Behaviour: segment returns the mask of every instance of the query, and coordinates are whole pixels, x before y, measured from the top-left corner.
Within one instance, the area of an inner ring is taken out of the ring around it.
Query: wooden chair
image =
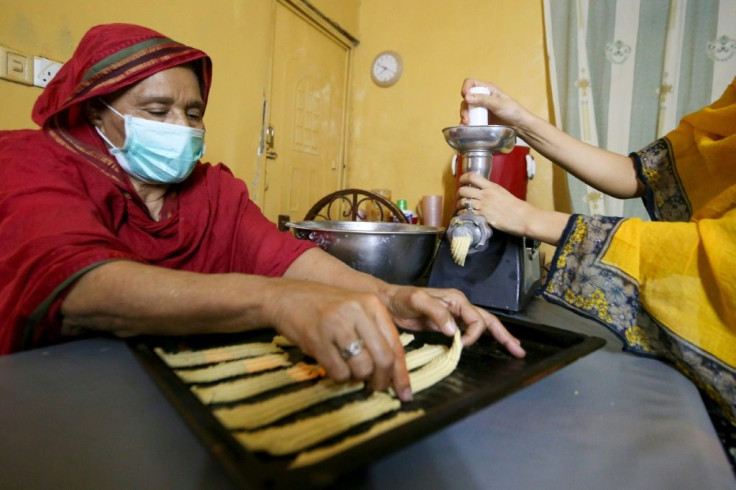
[[[305,216],[303,220],[359,221],[365,221],[370,219],[374,221],[383,221],[409,223],[408,219],[397,205],[380,195],[366,190],[352,188],[333,192],[325,196],[312,206]],[[291,221],[288,215],[279,215],[279,229],[286,230],[285,222]],[[375,214],[374,216],[366,216],[366,209],[372,209]]]

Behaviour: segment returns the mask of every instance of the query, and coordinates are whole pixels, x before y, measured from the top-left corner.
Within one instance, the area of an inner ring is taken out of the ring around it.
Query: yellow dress
[[[647,190],[644,200],[652,220],[572,216],[558,247],[542,294],[546,299],[598,320],[619,335],[627,350],[660,358],[672,364],[687,376],[719,406],[723,416],[736,425],[736,83],[735,78],[720,99],[711,105],[684,118],[678,128],[633,155],[640,177]]]

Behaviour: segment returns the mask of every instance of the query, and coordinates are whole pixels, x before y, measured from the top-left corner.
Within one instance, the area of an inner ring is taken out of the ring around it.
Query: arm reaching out
[[[101,265],[82,276],[72,288],[62,305],[65,334],[85,329],[108,331],[122,337],[140,334],[177,335],[239,331],[271,326],[294,342],[306,353],[316,359],[333,379],[344,382],[350,379],[367,380],[373,389],[384,390],[391,385],[402,400],[411,400],[412,394],[403,351],[395,323],[407,328],[437,330],[450,335],[456,330],[456,317],[466,326],[464,341],[472,344],[486,329],[514,355],[522,357],[525,351],[493,315],[473,306],[459,291],[427,289],[391,285],[350,268],[320,249],[310,249],[295,260],[281,279],[241,274],[203,274],[174,270],[121,260]],[[344,358],[341,351],[357,340],[362,341],[365,348],[353,357]]]
[[[546,121],[533,114],[493,84],[472,79],[466,79],[462,88],[461,123],[468,124],[468,104],[481,105],[489,110],[489,121],[493,124],[501,124],[511,126],[517,131],[518,135],[537,151],[584,182],[601,191],[618,198],[640,197],[643,193],[643,187],[636,174],[634,164],[631,158],[587,144],[565,133]],[[470,88],[477,86],[488,87],[490,95],[470,94]]]

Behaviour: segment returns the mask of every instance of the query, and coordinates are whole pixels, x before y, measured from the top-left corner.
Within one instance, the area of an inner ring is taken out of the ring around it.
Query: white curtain
[[[703,107],[718,98],[736,75],[736,0],[544,0],[546,42],[556,124],[560,128],[586,142],[623,154],[638,150],[676,127],[682,117]],[[627,216],[648,216],[640,200],[622,201],[603,194],[568,175],[573,212],[590,215]]]

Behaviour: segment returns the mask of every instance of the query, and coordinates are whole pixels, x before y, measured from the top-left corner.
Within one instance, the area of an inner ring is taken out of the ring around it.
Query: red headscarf
[[[244,183],[234,178],[226,166],[199,163],[184,183],[169,186],[159,221],[154,221],[123,171],[85,117],[83,102],[120,90],[162,70],[186,63],[191,64],[198,75],[206,103],[211,81],[211,61],[204,52],[183,45],[146,28],[121,23],[94,27],[84,36],[74,54],[44,90],[33,108],[33,118],[43,129],[37,130],[0,131],[0,334],[0,354],[60,341],[60,306],[70,286],[87,271],[111,260],[131,260],[168,268],[208,273],[237,272],[270,276],[281,276],[294,259],[312,245],[277,230],[251,201]]]
[[[66,117],[57,123],[62,126],[76,126],[83,117],[82,102],[111,93],[171,67],[198,60],[198,76],[203,89],[202,97],[206,105],[211,82],[212,63],[209,57],[202,51],[183,45],[147,28],[129,24],[107,24],[91,28],[82,39],[70,60],[66,62],[45,89],[34,105],[32,117],[39,126],[46,127],[53,117],[66,113]]]

